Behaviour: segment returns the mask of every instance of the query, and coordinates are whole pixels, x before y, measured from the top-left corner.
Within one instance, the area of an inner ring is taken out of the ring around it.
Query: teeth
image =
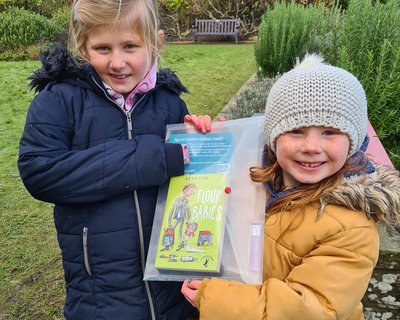
[[[322,164],[321,162],[315,163],[305,163],[301,162],[302,165],[308,167],[316,167],[321,165]]]
[[[120,79],[122,79],[126,78],[126,75],[113,75],[113,77]]]

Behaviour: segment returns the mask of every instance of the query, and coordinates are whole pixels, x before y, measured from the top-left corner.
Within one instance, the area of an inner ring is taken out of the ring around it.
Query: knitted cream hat
[[[323,63],[323,58],[317,55],[307,55],[301,63],[278,79],[271,89],[267,100],[265,112],[265,131],[266,143],[275,153],[275,146],[277,137],[284,133],[301,127],[318,126],[333,127],[348,135],[351,142],[349,156],[356,152],[360,147],[367,133],[367,125],[368,121],[366,96],[362,86],[355,76],[343,69]]]

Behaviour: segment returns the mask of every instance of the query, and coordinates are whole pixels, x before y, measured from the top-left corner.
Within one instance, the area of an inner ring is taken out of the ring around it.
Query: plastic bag
[[[167,141],[188,144],[191,164],[185,166],[185,175],[172,178],[170,182],[160,187],[144,276],[144,280],[161,281],[182,281],[188,278],[220,277],[250,283],[262,283],[262,273],[263,228],[265,204],[265,191],[261,185],[250,180],[249,167],[260,166],[262,150],[264,145],[263,128],[263,115],[254,117],[227,121],[215,124],[211,133],[203,135],[183,124],[167,126]]]

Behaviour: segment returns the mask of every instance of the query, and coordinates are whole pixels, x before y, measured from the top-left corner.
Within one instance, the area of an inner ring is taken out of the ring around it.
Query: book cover
[[[189,134],[176,134],[169,136],[169,142],[184,144],[188,146],[190,157],[190,163],[185,168],[185,175],[171,178],[169,185],[155,260],[155,267],[159,269],[194,271],[218,272],[220,267],[223,235],[225,227],[225,199],[229,168],[233,147],[234,137],[233,133]]]
[[[192,271],[218,272],[220,265],[225,216],[224,212],[225,198],[225,192],[227,177],[226,173],[218,174],[200,174],[186,175],[172,178],[169,185],[165,208],[155,261],[155,267],[161,269]]]

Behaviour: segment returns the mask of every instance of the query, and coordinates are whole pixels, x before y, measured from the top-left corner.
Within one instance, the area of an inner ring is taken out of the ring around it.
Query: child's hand
[[[186,115],[184,119],[184,123],[189,124],[193,124],[196,129],[202,131],[200,132],[205,133],[211,131],[211,120],[210,116],[206,115],[198,115],[192,114],[190,115]]]
[[[197,299],[198,289],[200,285],[201,281],[202,280],[185,280],[183,284],[181,289],[181,293],[182,293],[192,306],[197,307]]]

